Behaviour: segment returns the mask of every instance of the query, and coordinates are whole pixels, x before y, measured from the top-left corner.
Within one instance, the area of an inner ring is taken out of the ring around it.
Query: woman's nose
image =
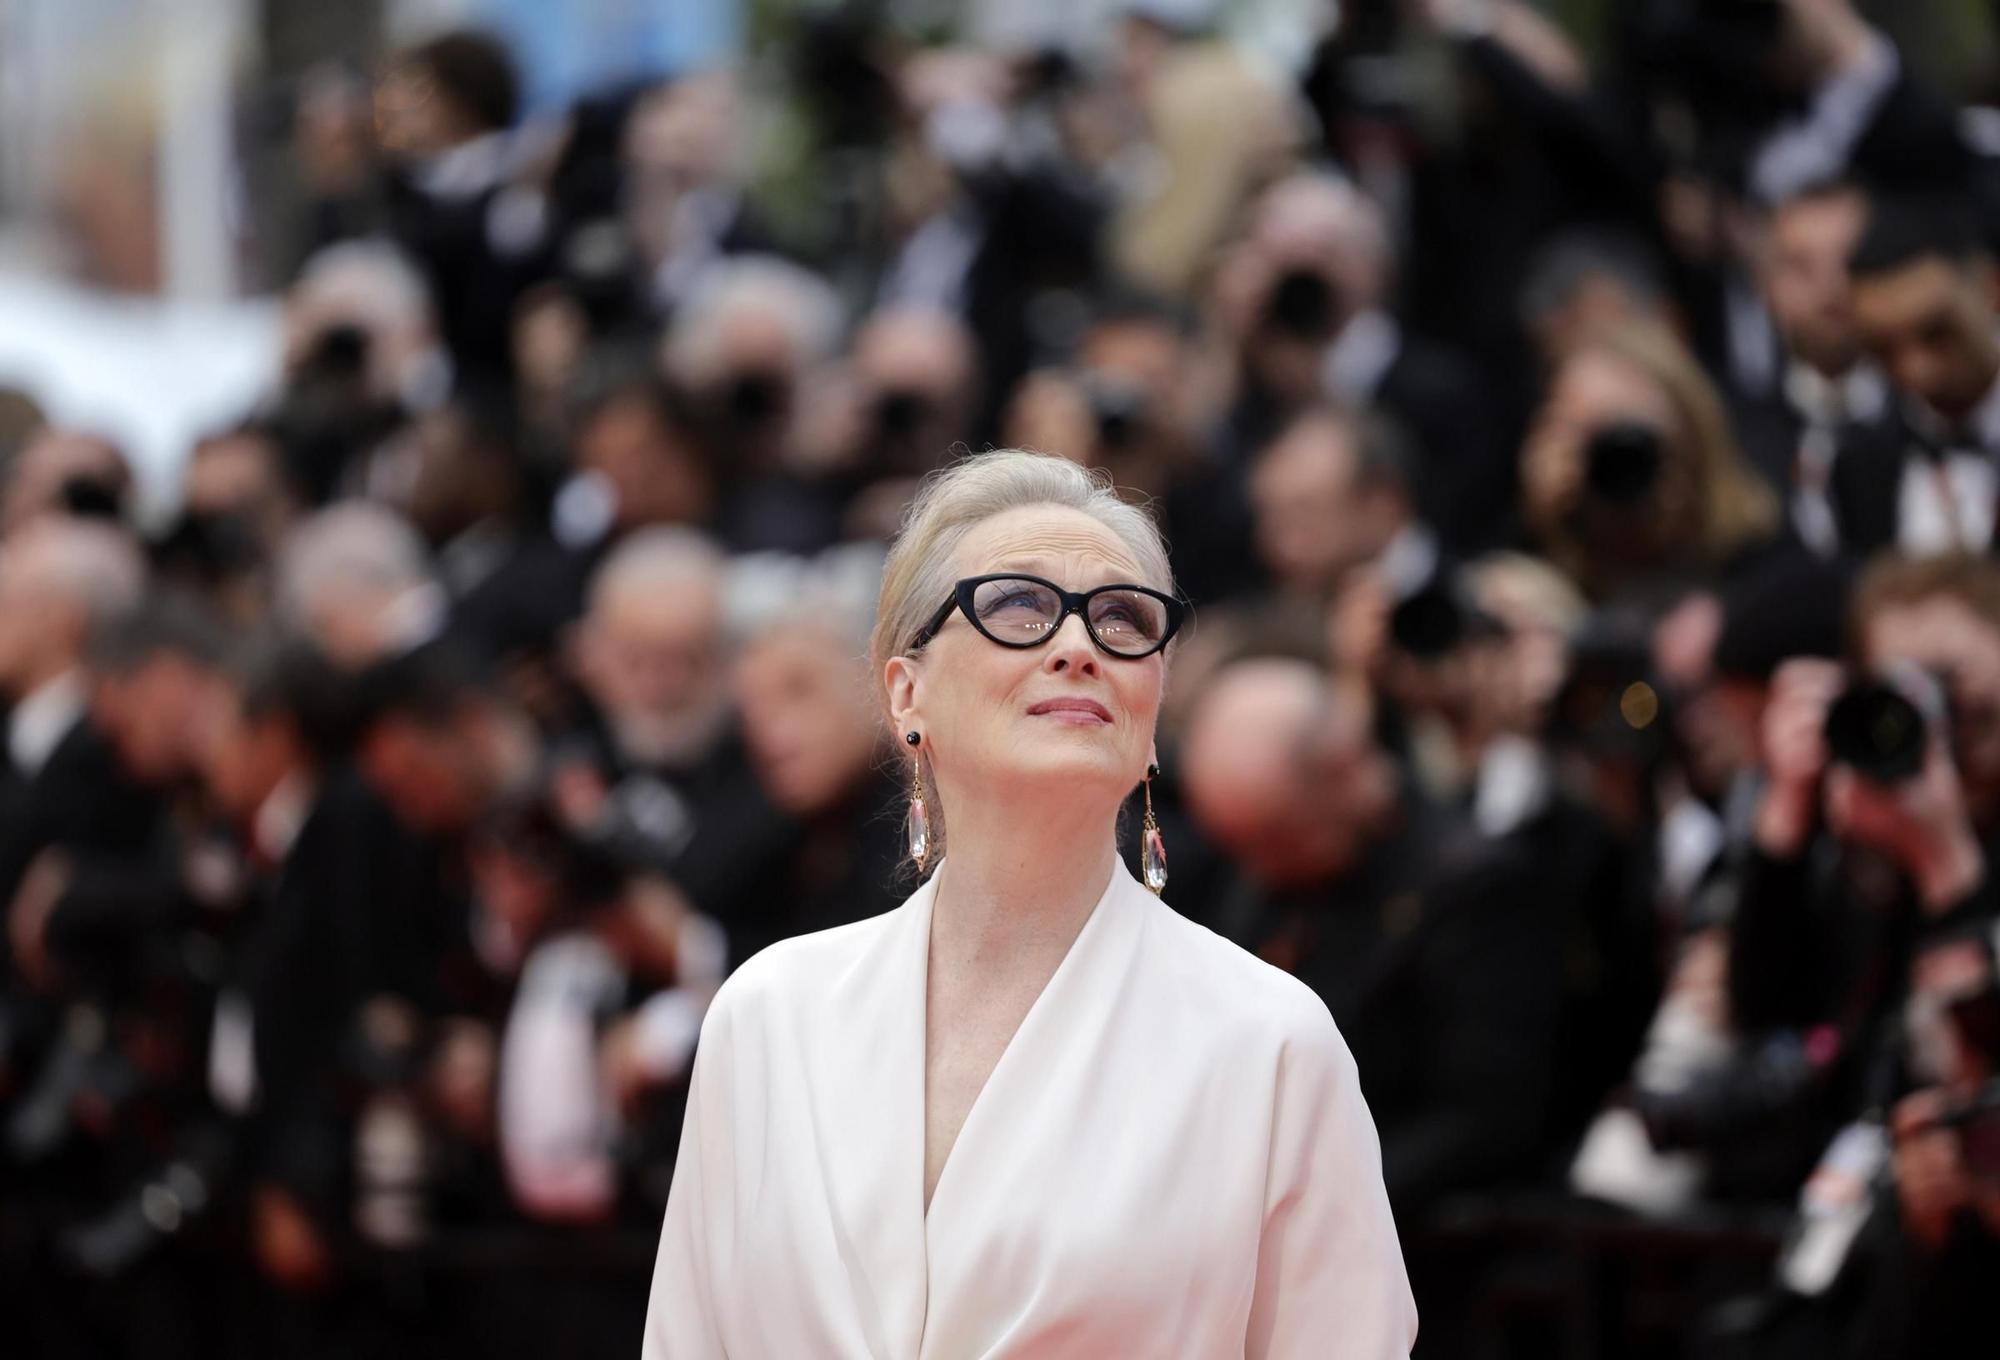
[[[1098,671],[1097,649],[1080,614],[1072,614],[1063,619],[1047,648],[1049,654],[1044,665],[1053,672],[1059,673],[1075,669],[1094,676]]]

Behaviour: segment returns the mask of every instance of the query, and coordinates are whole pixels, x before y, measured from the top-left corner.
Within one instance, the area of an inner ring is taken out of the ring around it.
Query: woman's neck
[[[973,967],[988,975],[1054,966],[1073,943],[1114,874],[1117,855],[1113,826],[1097,818],[1003,817],[993,808],[986,819],[953,818],[950,827],[947,861],[941,869],[930,937],[933,962],[950,968]]]

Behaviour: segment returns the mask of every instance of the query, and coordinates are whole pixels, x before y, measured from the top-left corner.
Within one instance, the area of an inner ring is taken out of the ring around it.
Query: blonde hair
[[[1776,497],[1743,460],[1721,399],[1712,381],[1678,337],[1657,323],[1639,322],[1607,328],[1584,343],[1578,353],[1595,352],[1611,356],[1650,378],[1665,393],[1678,421],[1681,446],[1694,477],[1697,501],[1696,545],[1705,560],[1717,562],[1775,530],[1780,516]]]
[[[885,561],[870,648],[871,666],[879,684],[888,660],[907,653],[940,604],[952,594],[955,582],[954,557],[967,532],[993,517],[1020,508],[1047,506],[1081,511],[1111,531],[1131,553],[1141,571],[1141,583],[1175,594],[1165,542],[1148,511],[1121,498],[1106,472],[1086,468],[1058,455],[1012,449],[970,455],[928,475],[909,505],[902,528]],[[925,772],[933,861],[944,849],[944,822],[935,787]]]

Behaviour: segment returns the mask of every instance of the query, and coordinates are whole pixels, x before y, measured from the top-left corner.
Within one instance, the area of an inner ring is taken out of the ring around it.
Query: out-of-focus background
[[[1991,1356],[2000,1261],[2000,562],[2000,6],[1977,0],[899,0],[843,5],[744,0],[0,0],[0,1345],[17,1357],[631,1356],[703,1007],[729,969],[770,941],[886,910],[915,885],[900,844],[903,779],[863,657],[883,552],[917,479],[955,457],[1025,445],[1103,468],[1160,517],[1198,622],[1177,648],[1155,787],[1177,908],[1302,977],[1326,999],[1358,1059],[1424,1321],[1420,1357]]]

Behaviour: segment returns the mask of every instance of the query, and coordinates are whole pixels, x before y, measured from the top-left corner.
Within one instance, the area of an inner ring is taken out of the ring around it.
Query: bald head
[[[1327,676],[1310,662],[1286,658],[1256,658],[1227,665],[1211,682],[1192,710],[1181,754],[1183,780],[1191,808],[1205,833],[1256,878],[1272,888],[1308,884],[1334,876],[1351,861],[1359,841],[1380,814],[1384,787],[1381,763],[1368,736],[1366,715],[1359,704],[1338,702]]]

